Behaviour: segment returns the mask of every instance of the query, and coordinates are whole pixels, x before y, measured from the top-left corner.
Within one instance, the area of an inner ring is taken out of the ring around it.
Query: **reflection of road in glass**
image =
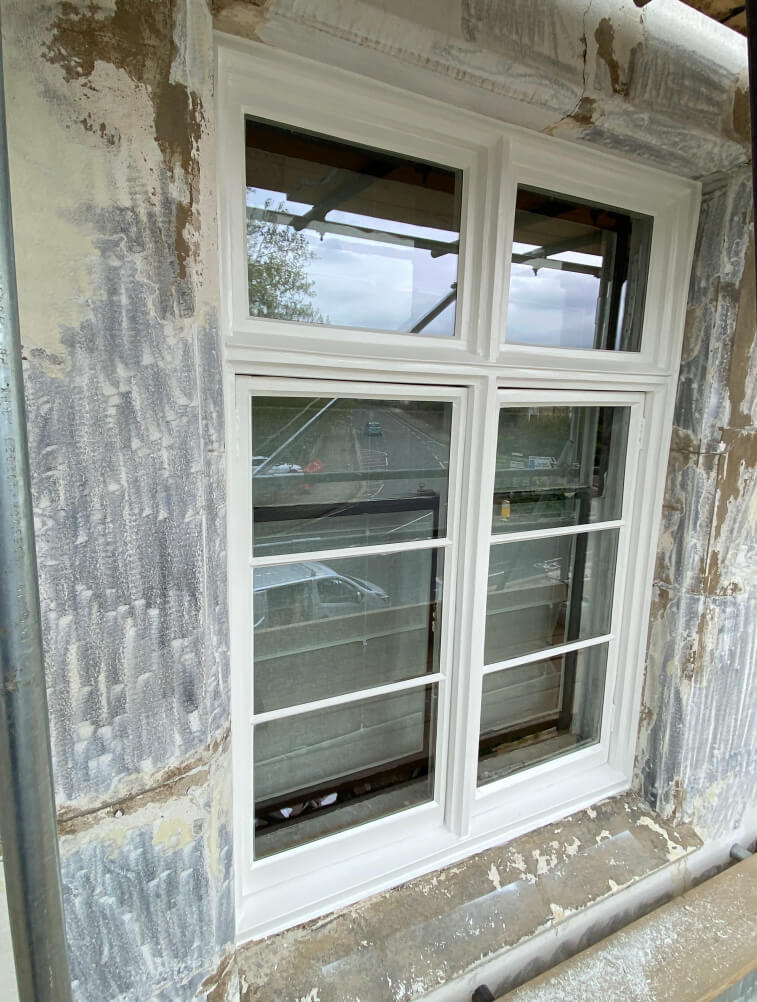
[[[377,423],[380,415],[381,435],[381,448],[385,457],[384,468],[391,471],[420,471],[418,476],[380,482],[380,491],[374,482],[364,481],[364,496],[414,497],[428,491],[440,494],[446,486],[446,474],[449,458],[449,436],[444,437],[444,429],[439,429],[435,438],[427,429],[434,429],[431,420],[422,422],[417,415],[409,415],[399,407],[377,409],[370,406],[353,410],[353,426],[365,444],[364,453],[371,454],[377,437],[369,427],[369,423]],[[430,522],[433,514],[429,511],[398,522],[396,514],[378,515],[373,523],[378,533],[383,529],[385,536],[399,535],[410,525]],[[373,468],[370,459],[362,468],[366,470]]]
[[[388,457],[386,452],[370,448],[359,448],[359,461],[361,471],[377,473],[385,472],[388,467]],[[363,481],[362,499],[373,499],[378,497],[382,494],[385,485],[382,480]]]
[[[263,537],[299,549],[320,549],[360,542],[371,543],[429,536],[434,523],[434,510],[438,503],[444,513],[449,455],[449,405],[443,404],[416,410],[405,404],[388,405],[384,402],[339,400],[304,421],[301,434],[289,420],[284,443],[274,454],[279,470],[287,463],[298,464],[303,474],[287,476],[271,474],[258,478],[255,490],[256,503],[281,507],[329,505],[329,513],[312,510],[301,519],[268,521],[266,528],[259,526],[258,541],[262,544]],[[356,515],[347,513],[340,518],[337,505],[366,504],[374,500],[389,503]],[[426,510],[391,508],[392,499],[419,499],[429,498]],[[362,534],[363,539],[349,539],[353,533]]]

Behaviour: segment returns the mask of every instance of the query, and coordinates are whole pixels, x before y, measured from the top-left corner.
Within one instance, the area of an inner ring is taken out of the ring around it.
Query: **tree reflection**
[[[316,256],[304,234],[288,226],[274,221],[272,199],[266,199],[264,218],[258,218],[249,212],[247,216],[249,315],[313,323],[324,323],[329,321],[313,306],[314,284],[308,276],[308,266]],[[286,208],[282,203],[278,209],[283,212]]]

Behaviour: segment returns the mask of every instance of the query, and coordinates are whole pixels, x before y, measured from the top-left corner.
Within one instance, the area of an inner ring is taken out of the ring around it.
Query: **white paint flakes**
[[[560,906],[554,903],[550,903],[550,908],[554,921],[557,922],[561,921],[565,916],[565,910]]]
[[[614,892],[620,891],[627,887],[632,883],[633,883],[633,879],[620,884],[613,880],[614,879],[608,878],[608,883],[611,891]]]
[[[538,849],[534,849],[532,855],[537,864],[536,869],[537,876],[544,874],[557,865],[557,859],[556,854],[547,855],[547,854],[542,855]]]
[[[572,843],[564,843],[563,850],[568,857],[572,857],[576,855],[581,845],[581,841],[574,835]]]
[[[439,882],[436,873],[432,877],[424,882],[421,887],[423,894],[427,896],[428,894],[432,892]]]
[[[512,864],[515,868],[524,873],[527,871],[527,867],[525,859],[521,853],[515,852],[511,852],[511,858]]]
[[[499,872],[495,864],[492,863],[488,871],[487,875],[496,890],[501,890],[501,881]]]
[[[296,1002],[320,1002],[320,1000],[317,987],[316,988],[312,988],[310,992],[305,996],[296,999]]]
[[[595,837],[597,845],[606,840],[611,840],[612,836],[608,830],[604,829]]]
[[[638,824],[646,827],[658,834],[665,840],[667,853],[670,860],[678,858],[686,853],[686,849],[681,845],[671,839],[667,831],[647,816],[643,816],[638,819]]]

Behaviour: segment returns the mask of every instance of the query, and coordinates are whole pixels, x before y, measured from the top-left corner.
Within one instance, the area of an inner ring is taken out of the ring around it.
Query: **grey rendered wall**
[[[204,0],[3,0],[13,192],[43,614],[68,931],[77,1001],[176,1002],[200,996],[218,1002],[239,996],[233,960],[222,392],[218,349],[211,20]],[[396,0],[216,0],[216,26],[572,140],[591,143],[696,177],[719,173],[705,200],[658,569],[641,742],[640,783],[659,808],[712,830],[743,818],[756,770],[750,691],[757,628],[750,616],[757,584],[750,524],[754,387],[748,275],[745,68],[743,44],[669,0],[638,10],[633,4],[574,0],[403,2]]]
[[[233,972],[223,965],[233,939],[228,741],[229,736],[222,394],[217,340],[211,20],[204,0],[117,0],[95,4],[12,0],[3,4],[12,178],[39,569],[67,926],[75,998],[81,1002],[177,1002],[204,994],[218,1001],[234,993]]]
[[[648,663],[639,751],[640,780],[645,796],[667,816],[692,821],[703,836],[716,837],[754,820],[757,839],[757,496],[754,489],[757,460],[757,386],[755,382],[755,287],[751,171],[745,167],[713,179],[705,188],[690,296],[659,545],[649,637]]]

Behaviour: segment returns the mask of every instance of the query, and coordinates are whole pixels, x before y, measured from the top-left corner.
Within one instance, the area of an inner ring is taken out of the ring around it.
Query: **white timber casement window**
[[[229,470],[229,559],[236,892],[239,940],[274,932],[554,820],[631,786],[653,569],[699,194],[688,181],[259,46],[220,37],[218,53],[220,247]]]

